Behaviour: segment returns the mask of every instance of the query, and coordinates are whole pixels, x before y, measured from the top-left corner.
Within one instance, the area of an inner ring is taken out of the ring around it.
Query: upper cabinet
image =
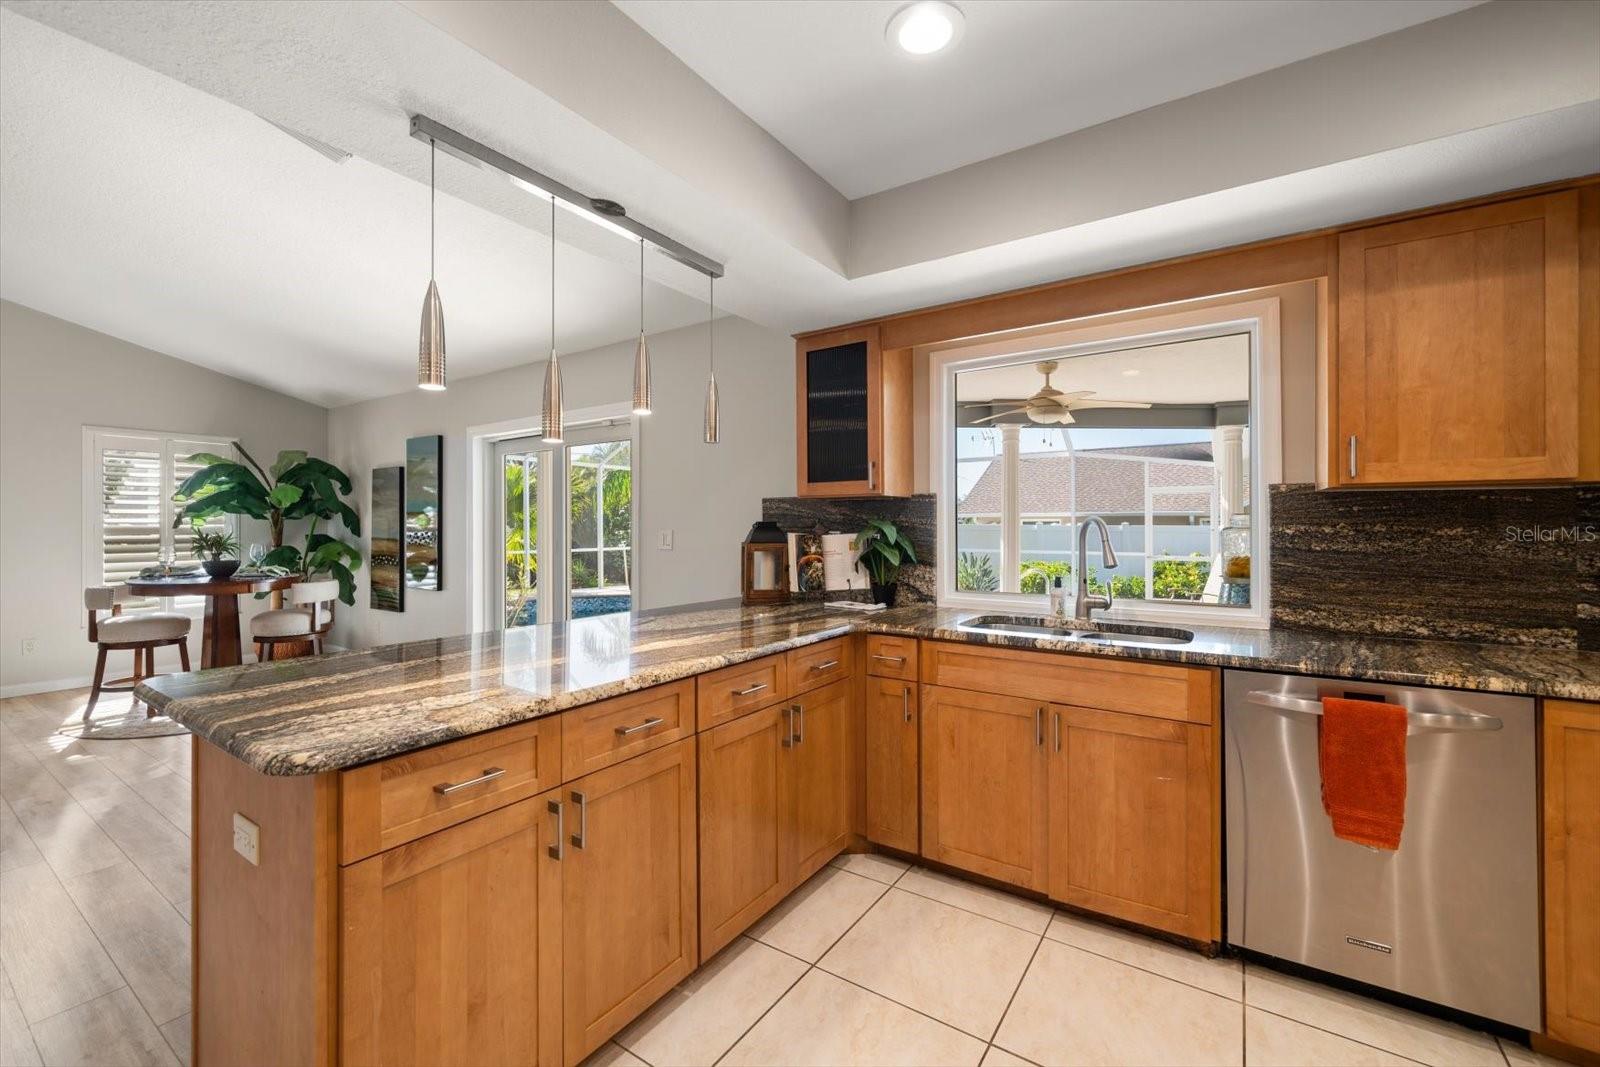
[[[1580,388],[1579,191],[1570,190],[1344,232],[1339,238],[1337,345],[1331,356],[1329,390],[1336,403],[1326,481],[1333,485],[1370,486],[1568,480],[1579,477],[1580,404],[1589,405],[1583,418],[1595,418],[1596,397],[1583,400]]]
[[[802,338],[797,343],[797,487],[800,496],[827,497],[906,496],[912,492],[911,392],[911,350],[881,351],[877,325],[842,329]]]

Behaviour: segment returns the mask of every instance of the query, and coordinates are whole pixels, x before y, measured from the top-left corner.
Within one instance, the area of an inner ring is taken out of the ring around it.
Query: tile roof
[[[1213,472],[1209,442],[1186,444],[1139,446],[1078,451],[1075,455],[1022,453],[1019,458],[1019,507],[1022,514],[1066,515],[1073,510],[1069,505],[1068,488],[1072,483],[1072,464],[1076,460],[1076,511],[1082,514],[1143,514],[1146,464],[1129,460],[1158,458],[1207,461],[1207,466],[1196,463],[1148,463],[1151,483],[1158,487],[1195,486],[1195,492],[1159,494],[1154,502],[1156,514],[1209,512]],[[999,515],[1001,508],[1001,471],[999,462],[991,462],[958,507],[959,515]]]

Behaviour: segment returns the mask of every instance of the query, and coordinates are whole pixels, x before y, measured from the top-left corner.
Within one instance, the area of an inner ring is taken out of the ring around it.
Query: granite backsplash
[[[1321,491],[1306,483],[1271,487],[1272,625],[1321,632],[1456,640],[1600,651],[1600,485],[1528,488]],[[848,500],[789,497],[764,499],[762,516],[788,531],[858,531],[871,517],[886,518],[911,535],[920,563],[902,571],[900,596],[907,604],[935,601],[936,496],[922,493],[908,498]]]
[[[1318,491],[1312,485],[1294,484],[1271,487],[1272,624],[1328,632],[1458,640],[1600,651],[1600,486],[1455,490]]]
[[[776,522],[785,532],[811,532],[820,528],[828,532],[850,533],[859,532],[870,518],[886,519],[910,537],[919,562],[901,570],[897,603],[931,603],[935,600],[936,498],[933,494],[919,494],[904,498],[828,499],[793,497],[765,498],[762,503],[762,519]],[[848,593],[807,594],[800,599],[872,599],[866,591]]]

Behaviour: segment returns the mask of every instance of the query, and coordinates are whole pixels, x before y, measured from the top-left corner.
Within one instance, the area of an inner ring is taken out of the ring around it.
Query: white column
[[[1020,469],[1020,424],[1002,424],[1000,428],[1002,443],[1002,488],[1001,511],[1002,537],[1000,591],[1013,593],[1020,592],[1020,579],[1021,533],[1019,491]]]
[[[1244,464],[1242,446],[1243,427],[1235,425],[1216,427],[1213,432],[1213,456],[1219,495],[1219,525],[1225,527],[1243,510],[1244,498]]]

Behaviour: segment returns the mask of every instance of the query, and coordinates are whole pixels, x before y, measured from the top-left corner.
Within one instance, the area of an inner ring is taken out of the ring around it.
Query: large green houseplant
[[[911,540],[890,521],[875,518],[868,520],[867,526],[857,536],[855,544],[859,564],[867,571],[874,601],[891,607],[895,605],[899,572],[903,566],[918,563]]]
[[[360,517],[341,497],[352,492],[352,482],[342,470],[301,450],[282,450],[270,468],[265,470],[241,447],[235,446],[249,466],[211,453],[194,453],[187,461],[206,464],[178,487],[173,500],[183,505],[174,522],[201,522],[220,514],[243,515],[269,523],[272,547],[260,564],[281,567],[308,578],[317,575],[329,575],[339,582],[341,602],[354,605],[354,570],[359,568],[363,559],[359,548],[318,529],[319,524],[338,519],[353,537],[360,537]],[[286,521],[306,520],[306,534],[300,546],[283,544]]]

